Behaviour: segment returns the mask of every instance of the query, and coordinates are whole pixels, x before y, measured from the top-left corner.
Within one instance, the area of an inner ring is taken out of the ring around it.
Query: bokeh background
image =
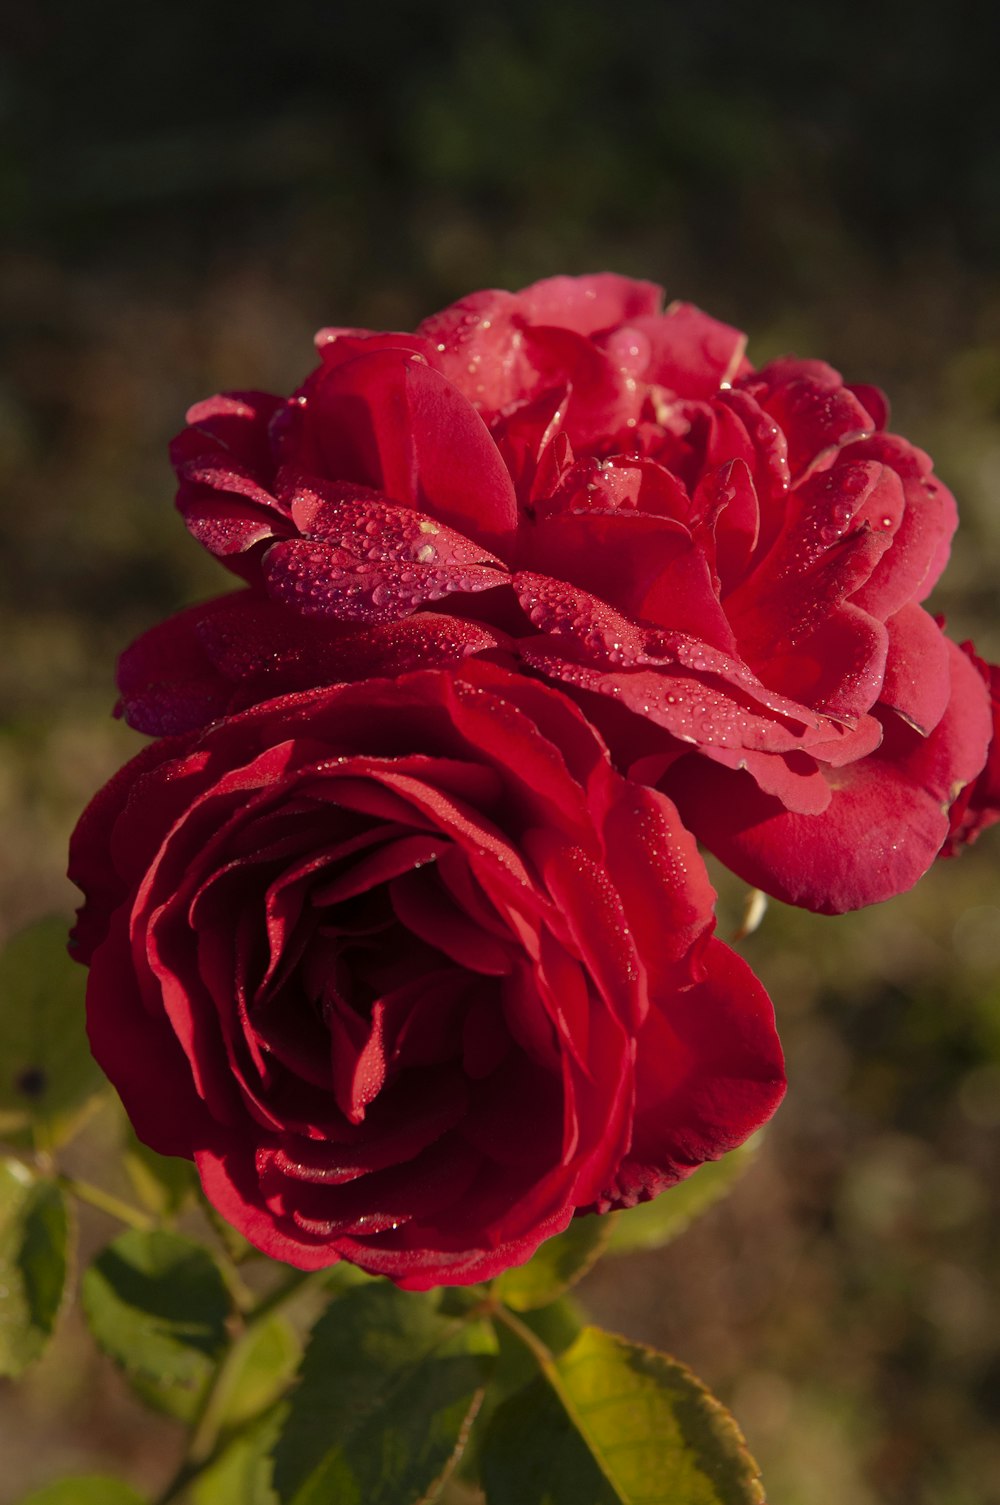
[[[964,522],[937,605],[955,633],[1000,656],[1000,140],[995,102],[996,22],[988,5],[727,3],[541,1],[306,4],[39,2],[5,11],[0,79],[0,320],[7,349],[0,386],[0,643],[0,904],[3,932],[74,902],[63,875],[65,841],[79,808],[140,740],[109,718],[114,656],[135,633],[170,611],[224,587],[225,576],[189,539],[172,507],[166,444],[191,401],[227,386],[290,390],[310,365],[312,329],[329,322],[401,329],[470,289],[603,268],[651,278],[749,332],[755,361],[792,349],[889,389],[898,429],[930,451],[960,501]],[[775,1505],[990,1505],[1000,1499],[1000,1308],[995,1252],[1000,1245],[1000,836],[996,831],[958,861],[939,864],[914,892],[863,914],[830,921],[774,906],[744,950],[773,993],[789,1059],[790,1093],[758,1159],[734,1193],[669,1249],[597,1267],[582,1295],[598,1319],[685,1359],[738,1414]],[[72,1323],[27,1384],[0,1392],[0,1499],[74,1469],[107,1468],[147,1487],[167,1477],[176,1448],[170,1426],[143,1413]],[[722,878],[721,933],[734,929],[741,890]],[[83,1227],[88,1248],[114,1232],[96,1212]]]

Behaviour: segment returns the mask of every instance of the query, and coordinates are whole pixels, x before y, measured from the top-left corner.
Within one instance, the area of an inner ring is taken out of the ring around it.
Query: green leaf
[[[240,1347],[239,1361],[232,1373],[221,1421],[222,1431],[233,1429],[257,1416],[286,1389],[296,1370],[302,1355],[302,1344],[296,1331],[284,1317],[274,1315],[250,1332]]]
[[[758,1150],[763,1135],[759,1132],[740,1147],[717,1160],[703,1164],[690,1177],[665,1191],[651,1201],[623,1211],[617,1215],[607,1247],[609,1255],[659,1247],[668,1243],[685,1230],[687,1226],[726,1194],[748,1167]]]
[[[22,1499],[21,1505],[144,1505],[143,1497],[121,1481],[109,1476],[89,1475],[63,1479],[43,1488]]]
[[[491,1325],[471,1315],[442,1315],[437,1294],[407,1293],[385,1283],[358,1286],[333,1303],[314,1328],[301,1370],[301,1383],[291,1396],[290,1413],[276,1453],[274,1485],[284,1505],[418,1505],[448,1472],[459,1457],[493,1363],[497,1343]]]
[[[571,1297],[563,1297],[549,1306],[524,1313],[521,1320],[544,1344],[554,1354],[560,1354],[570,1347],[582,1330],[585,1321],[582,1309]]]
[[[200,1475],[191,1490],[192,1505],[280,1505],[272,1485],[273,1455],[287,1412],[287,1407],[278,1407],[255,1425],[242,1432],[229,1443],[218,1459]]]
[[[732,1417],[687,1369],[669,1356],[589,1326],[563,1355],[546,1363],[544,1373],[497,1409],[483,1443],[482,1480],[489,1505],[764,1505],[758,1470]]]
[[[508,1306],[518,1312],[549,1305],[589,1270],[608,1244],[613,1232],[615,1217],[591,1215],[573,1219],[564,1232],[544,1242],[527,1264],[507,1270],[494,1283],[493,1292]]]
[[[127,1173],[137,1196],[142,1204],[158,1218],[173,1218],[198,1189],[199,1181],[193,1162],[182,1158],[162,1156],[139,1141],[130,1125],[126,1122],[123,1158]]]
[[[537,1359],[502,1321],[497,1323],[498,1359],[482,1411],[477,1421],[476,1434],[481,1433],[487,1412],[495,1408],[499,1402],[531,1382],[537,1374]],[[585,1324],[581,1308],[569,1298],[563,1297],[548,1307],[535,1309],[523,1314],[522,1322],[553,1355],[565,1352],[578,1337]]]
[[[497,1323],[498,1354],[496,1366],[458,1469],[458,1477],[477,1484],[480,1474],[480,1451],[492,1414],[507,1397],[531,1382],[537,1373],[537,1362],[521,1341],[514,1337],[503,1323]],[[570,1297],[564,1296],[548,1306],[530,1310],[521,1317],[522,1324],[535,1334],[553,1355],[561,1353],[577,1338],[584,1325],[582,1310]]]
[[[86,1037],[84,1000],[86,973],[66,952],[67,926],[62,918],[45,919],[14,936],[0,955],[0,1135],[8,1139],[25,1136],[31,1128],[44,1146],[57,1145],[70,1137],[105,1081],[92,1057]]]
[[[43,1353],[53,1333],[65,1293],[69,1262],[71,1215],[64,1193],[54,1180],[34,1177],[28,1168],[15,1159],[0,1160],[0,1375],[16,1376]]]
[[[337,1295],[341,1295],[350,1290],[362,1285],[382,1282],[383,1277],[371,1274],[342,1259],[336,1264],[328,1268],[322,1278],[325,1289]],[[453,1291],[461,1288],[448,1288]]]
[[[227,1357],[223,1381],[224,1397],[217,1421],[222,1443],[217,1459],[199,1475],[191,1493],[196,1505],[279,1505],[271,1484],[274,1450],[288,1406],[275,1404],[287,1388],[301,1356],[302,1346],[296,1330],[282,1317],[275,1315],[250,1330]]]
[[[226,1321],[231,1305],[223,1276],[206,1248],[179,1235],[161,1230],[149,1232],[128,1231],[102,1251],[83,1277],[81,1294],[86,1319],[99,1346],[126,1371],[137,1393],[150,1405],[189,1421],[227,1341]]]

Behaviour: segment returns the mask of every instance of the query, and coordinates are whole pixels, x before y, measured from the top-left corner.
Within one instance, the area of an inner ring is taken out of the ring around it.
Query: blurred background
[[[986,4],[769,5],[512,0],[477,10],[452,0],[377,5],[51,2],[0,16],[0,320],[6,351],[0,386],[0,635],[0,907],[3,932],[75,902],[63,875],[66,837],[84,801],[140,741],[109,717],[114,657],[133,635],[168,612],[224,588],[227,577],[191,543],[174,511],[166,445],[191,401],[228,386],[290,391],[312,362],[311,331],[326,322],[402,329],[471,289],[604,268],[650,278],[748,331],[756,363],[789,349],[888,388],[898,429],[931,452],[964,518],[937,609],[994,660],[1000,653],[996,584],[1000,541],[1000,143],[995,104],[996,20]],[[599,1266],[582,1291],[598,1320],[676,1353],[737,1412],[775,1505],[979,1505],[1000,1500],[1000,1191],[1000,837],[995,830],[959,860],[940,864],[910,896],[834,921],[773,906],[744,951],[773,993],[789,1059],[790,1093],[757,1161],[733,1194],[669,1249]],[[103,1467],[147,1486],[165,1479],[176,1449],[169,1424],[146,1416],[72,1323],[26,1384],[0,1391],[0,1498],[6,1501],[62,1472]],[[722,876],[722,935],[734,930],[742,893]],[[116,1231],[96,1212],[83,1228],[90,1249]]]

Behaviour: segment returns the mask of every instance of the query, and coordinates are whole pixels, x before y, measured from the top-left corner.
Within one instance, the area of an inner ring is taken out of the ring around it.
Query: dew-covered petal
[[[929,736],[923,737],[890,712],[884,718],[884,740],[875,752],[828,774],[834,797],[822,815],[805,816],[784,811],[778,800],[763,794],[747,772],[731,772],[690,756],[672,765],[666,786],[690,829],[740,877],[785,901],[825,913],[838,913],[886,899],[911,887],[930,865],[948,834],[948,811],[958,792],[981,771],[993,727],[984,682],[961,652],[949,643],[951,690],[948,709]]]
[[[827,716],[853,721],[868,712],[879,698],[886,670],[889,640],[885,625],[849,602],[844,603],[791,646],[754,658],[754,668],[764,681],[804,704]]]
[[[675,806],[665,796],[643,786],[627,783],[621,788],[604,821],[602,832],[608,859],[636,949],[647,974],[650,997],[665,996],[668,985],[687,984],[701,973],[701,941],[708,934],[715,895],[693,837],[683,826]]]
[[[265,507],[274,506],[274,498],[267,488],[273,478],[274,460],[270,437],[270,426],[286,400],[271,393],[248,391],[222,393],[193,405],[186,414],[187,426],[171,443],[171,458],[181,481],[198,482],[255,500]]]
[[[398,502],[434,516],[490,549],[506,549],[516,528],[517,506],[512,481],[484,422],[464,396],[420,356],[391,348],[365,353],[324,372],[306,398],[296,456],[300,472],[377,488]]]
[[[893,539],[893,545],[856,596],[857,604],[884,620],[912,600],[921,601],[929,595],[949,558],[951,540],[959,521],[954,497],[933,474],[930,457],[898,435],[878,433],[842,451],[844,461],[880,462],[898,476],[904,493],[905,509]]]
[[[616,512],[560,514],[540,519],[523,541],[520,558],[523,570],[569,582],[604,601],[629,618],[692,634],[723,651],[733,647],[732,633],[715,591],[709,564],[686,527],[670,519],[620,510]]]
[[[363,563],[345,555],[345,551],[305,539],[289,539],[271,547],[262,562],[262,573],[268,591],[277,602],[306,616],[326,618],[352,623],[388,623],[410,614],[423,605],[458,592],[471,593],[493,589],[506,577],[492,566],[423,563],[418,560],[407,563]]]
[[[856,396],[843,385],[838,373],[818,362],[801,362],[789,358],[762,368],[750,381],[750,387],[765,411],[777,421],[788,443],[788,460],[793,482],[804,477],[839,448],[874,432],[875,423]]]
[[[902,496],[896,476],[881,466],[850,463],[816,474],[790,495],[782,528],[767,554],[726,598],[726,613],[744,651],[760,659],[786,644],[793,647],[811,634],[844,600],[854,599],[892,543],[892,534],[902,514]],[[879,528],[873,528],[868,516],[873,506],[879,517]]]
[[[741,332],[711,317],[690,303],[673,302],[661,317],[632,320],[633,324],[650,341],[651,355],[645,374],[645,380],[687,397],[706,398],[734,380],[741,370],[747,337]]]
[[[919,732],[926,734],[939,722],[948,705],[950,685],[950,656],[948,644],[937,622],[918,605],[910,603],[887,620],[888,650],[884,680],[879,697],[881,704],[892,709]]]

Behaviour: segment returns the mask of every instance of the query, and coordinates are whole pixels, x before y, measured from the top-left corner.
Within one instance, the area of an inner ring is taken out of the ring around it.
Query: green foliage
[[[272,1485],[273,1454],[288,1408],[279,1407],[270,1412],[256,1424],[247,1428],[231,1441],[215,1462],[199,1476],[191,1491],[192,1505],[280,1505]]]
[[[191,1496],[197,1505],[278,1505],[271,1483],[274,1450],[288,1406],[275,1404],[287,1388],[301,1356],[302,1348],[297,1332],[284,1317],[274,1314],[249,1330],[226,1358],[222,1382],[213,1395],[220,1402],[216,1420],[220,1442],[210,1466],[198,1477]]]
[[[496,1410],[483,1445],[482,1476],[489,1505],[764,1505],[757,1469],[732,1418],[686,1368],[664,1354],[588,1326],[562,1356],[541,1361],[541,1374]]]
[[[100,1347],[125,1371],[137,1392],[147,1403],[181,1419],[190,1420],[225,1346],[230,1300],[222,1274],[206,1247],[167,1231],[128,1231],[103,1250],[85,1273],[82,1283],[83,1307],[89,1326]]]
[[[231,1370],[221,1420],[223,1432],[236,1428],[260,1415],[284,1391],[294,1374],[302,1355],[302,1344],[295,1330],[287,1320],[279,1315],[274,1315],[253,1328],[242,1342]]]
[[[135,1192],[141,1203],[157,1218],[169,1219],[175,1216],[195,1192],[199,1185],[197,1173],[192,1162],[182,1158],[162,1156],[140,1142],[127,1124],[123,1152],[124,1165]]]
[[[500,1402],[530,1382],[537,1374],[537,1361],[523,1343],[513,1336],[503,1322],[497,1322],[498,1360],[476,1428],[476,1436],[480,1435],[487,1416]],[[583,1313],[568,1298],[564,1297],[548,1307],[535,1309],[522,1315],[522,1322],[553,1355],[562,1353],[577,1339],[584,1325]]]
[[[687,1179],[663,1192],[653,1200],[622,1212],[617,1216],[607,1244],[607,1252],[614,1254],[659,1247],[668,1243],[684,1231],[689,1224],[723,1197],[747,1168],[756,1153],[762,1136],[758,1133],[740,1147],[717,1160],[702,1165]]]
[[[0,1160],[0,1375],[16,1376],[41,1355],[52,1336],[64,1296],[70,1256],[70,1213],[63,1191],[53,1179],[37,1178],[16,1159]]]
[[[100,1475],[87,1475],[60,1480],[33,1493],[21,1501],[21,1505],[143,1505],[143,1498],[130,1487],[113,1477]]]
[[[496,1343],[492,1328],[471,1310],[451,1317],[440,1312],[440,1293],[414,1294],[383,1283],[358,1286],[333,1303],[314,1328],[276,1455],[274,1482],[281,1505],[417,1505],[448,1472],[461,1451],[493,1365]]]
[[[89,1103],[102,1088],[103,1078],[91,1055],[86,1037],[84,1003],[86,973],[66,954],[67,926],[61,918],[44,919],[14,936],[0,955],[0,1136],[24,1142],[32,1135],[46,1148],[68,1139],[77,1127]]]
[[[495,1325],[498,1344],[497,1363],[458,1469],[460,1478],[473,1483],[479,1482],[482,1443],[488,1432],[490,1418],[503,1401],[532,1381],[538,1371],[534,1355],[508,1329],[501,1321]],[[522,1314],[520,1320],[553,1355],[560,1354],[574,1342],[585,1324],[583,1314],[570,1297],[563,1296],[549,1306],[532,1309]]]
[[[564,1296],[549,1306],[532,1310],[521,1315],[521,1322],[531,1330],[550,1352],[556,1355],[561,1354],[576,1340],[585,1324],[585,1316],[581,1308],[570,1297]],[[507,1334],[507,1329],[500,1325],[499,1334],[501,1341]]]
[[[584,1275],[598,1259],[612,1236],[615,1217],[594,1215],[573,1219],[565,1231],[543,1243],[528,1263],[504,1272],[494,1283],[495,1294],[509,1307],[520,1312],[548,1305]]]

